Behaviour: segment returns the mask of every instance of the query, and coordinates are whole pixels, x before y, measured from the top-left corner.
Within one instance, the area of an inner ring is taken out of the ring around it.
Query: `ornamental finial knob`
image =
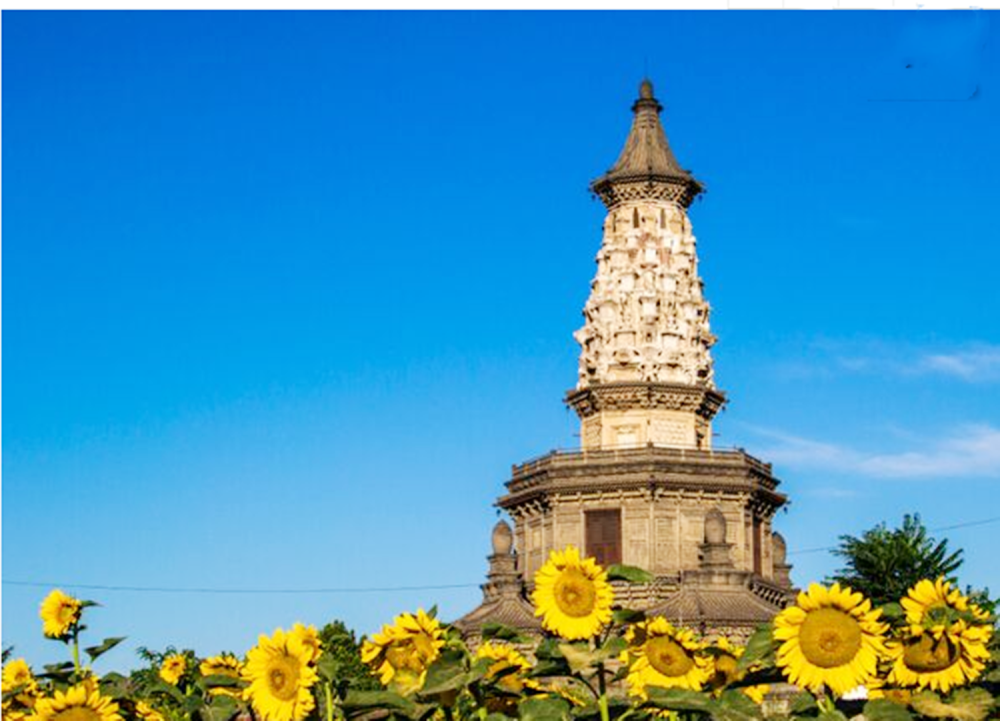
[[[513,534],[511,528],[504,520],[500,520],[493,529],[492,536],[493,555],[510,555],[513,544]]]

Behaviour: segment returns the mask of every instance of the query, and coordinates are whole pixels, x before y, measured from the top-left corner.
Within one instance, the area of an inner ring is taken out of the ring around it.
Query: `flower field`
[[[226,653],[199,660],[191,651],[147,654],[151,665],[127,676],[113,672],[98,678],[88,665],[122,639],[112,638],[81,650],[85,610],[94,604],[54,589],[40,605],[43,634],[66,645],[68,660],[35,671],[21,658],[4,659],[2,679],[4,721],[178,721],[182,719],[286,721],[383,718],[436,721],[525,719],[531,721],[673,718],[742,721],[765,718],[794,718],[839,721],[858,716],[876,721],[934,718],[974,721],[1000,717],[997,694],[1000,677],[994,616],[944,578],[921,580],[899,600],[876,607],[861,594],[839,585],[810,585],[768,625],[758,629],[743,647],[724,637],[701,638],[691,630],[616,605],[611,580],[649,581],[647,573],[626,565],[604,569],[572,547],[553,553],[536,576],[532,598],[546,634],[533,639],[496,624],[484,627],[482,637],[470,646],[456,629],[440,622],[433,610],[404,613],[345,655],[343,645],[325,641],[316,628],[300,624],[265,635],[241,658]],[[356,672],[362,663],[373,677],[363,678]]]

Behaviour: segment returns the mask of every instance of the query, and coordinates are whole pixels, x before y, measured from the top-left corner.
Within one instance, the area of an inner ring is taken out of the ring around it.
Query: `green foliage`
[[[867,721],[911,721],[913,717],[907,708],[898,703],[885,699],[874,699],[869,701],[865,704],[863,712]]]
[[[654,575],[647,571],[638,567],[621,564],[613,564],[607,570],[607,577],[609,581],[620,580],[626,581],[631,583],[644,584],[652,583],[655,579]]]
[[[913,695],[911,704],[916,711],[922,715],[930,718],[953,719],[957,721],[981,721],[987,717],[994,706],[994,698],[990,693],[980,687],[970,689],[960,689],[954,692],[949,699],[942,699],[937,693],[926,691]]]
[[[529,697],[520,702],[518,706],[518,716],[523,721],[567,721],[571,718],[570,713],[570,704],[562,698],[554,697]]]
[[[119,705],[123,719],[139,721],[147,704],[167,721],[288,721],[289,709],[267,711],[267,695],[261,705],[261,689],[288,679],[284,671],[306,665],[316,670],[308,675],[311,709],[303,721],[601,721],[762,721],[767,713],[785,714],[784,721],[932,721],[984,721],[998,717],[997,693],[1000,682],[1000,635],[995,635],[986,650],[992,654],[983,674],[945,694],[887,687],[888,657],[882,659],[878,677],[859,676],[853,683],[886,691],[883,699],[838,698],[821,685],[781,701],[788,656],[781,656],[772,623],[761,626],[752,634],[733,669],[731,646],[722,643],[688,650],[703,657],[687,661],[704,665],[708,680],[700,690],[647,686],[640,690],[629,684],[659,682],[652,676],[628,676],[639,660],[649,665],[669,644],[654,650],[650,626],[626,628],[645,619],[644,613],[615,608],[612,620],[588,639],[569,641],[549,635],[536,644],[515,630],[494,623],[483,628],[483,639],[497,644],[481,656],[471,649],[456,627],[445,624],[415,634],[401,626],[380,651],[378,663],[388,660],[396,674],[387,689],[361,660],[361,647],[354,633],[338,620],[319,631],[320,653],[314,654],[314,629],[295,629],[308,635],[308,650],[291,667],[271,666],[261,674],[259,655],[241,677],[235,660],[201,662],[192,650],[138,651],[147,666],[127,676],[109,672],[99,681],[101,694]],[[929,539],[918,518],[907,516],[901,529],[887,531],[883,525],[852,541],[848,572],[876,573],[869,586],[841,578],[879,601],[890,633],[903,640],[911,631],[898,600],[918,579],[905,577],[899,569],[939,572],[957,569],[961,552],[948,554],[945,542]],[[79,636],[71,637],[74,660],[50,665],[37,677],[40,696],[91,678],[91,668],[80,663]],[[959,618],[972,625],[991,626],[995,620],[955,608],[926,622],[944,626]],[[4,690],[4,718],[29,710],[22,685]],[[160,675],[167,657],[178,653],[186,659],[184,673]],[[114,637],[84,649],[92,661],[122,640]],[[640,569],[616,567],[610,575],[635,581],[646,577]],[[763,683],[778,693],[763,704],[755,700]],[[887,576],[888,559],[909,558]],[[974,599],[982,608],[995,609],[984,592]]]
[[[961,549],[949,554],[947,538],[938,541],[930,537],[918,514],[906,514],[900,528],[888,529],[884,522],[865,532],[860,538],[848,535],[841,536],[839,546],[833,553],[845,560],[845,566],[837,571],[830,580],[846,585],[868,597],[875,606],[897,601],[904,596],[910,588],[922,579],[935,579],[941,576],[953,581],[955,572],[963,562]]]
[[[339,619],[325,625],[319,632],[321,645],[324,650],[324,668],[331,676],[339,679],[351,688],[361,691],[372,691],[379,690],[381,686],[378,680],[361,660],[360,645],[354,633]]]

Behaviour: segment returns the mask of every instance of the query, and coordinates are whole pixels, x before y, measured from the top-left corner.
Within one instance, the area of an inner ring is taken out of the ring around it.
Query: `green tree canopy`
[[[918,581],[925,578],[933,580],[941,576],[955,582],[954,574],[963,562],[961,549],[949,553],[947,539],[937,540],[930,537],[918,514],[906,514],[900,528],[889,529],[882,523],[856,537],[849,535],[840,535],[840,543],[834,554],[844,559],[845,566],[829,578],[862,593],[876,605],[898,601]]]

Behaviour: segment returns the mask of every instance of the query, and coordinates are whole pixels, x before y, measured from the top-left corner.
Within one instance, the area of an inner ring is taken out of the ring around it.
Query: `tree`
[[[365,691],[380,690],[382,685],[361,660],[360,647],[354,633],[339,619],[325,625],[319,632],[322,647],[325,655],[333,665],[333,675],[345,686],[340,690],[344,691],[348,688]]]
[[[906,514],[900,528],[889,529],[882,523],[863,533],[860,538],[848,535],[841,535],[839,547],[833,553],[845,560],[845,566],[837,571],[830,579],[864,594],[876,606],[891,602],[897,602],[920,580],[925,578],[933,580],[941,576],[955,582],[954,574],[963,562],[961,549],[949,554],[946,538],[938,541],[930,537],[918,514]]]

